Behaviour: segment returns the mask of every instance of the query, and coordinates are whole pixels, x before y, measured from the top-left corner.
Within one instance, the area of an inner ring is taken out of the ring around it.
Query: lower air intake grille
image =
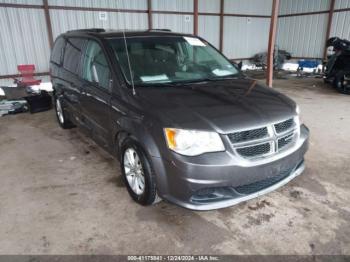
[[[294,169],[289,169],[291,170],[286,170],[282,171],[276,176],[272,177],[259,181],[250,184],[239,186],[234,188],[238,193],[243,194],[251,194],[259,191],[269,187],[277,183],[287,177],[293,170]]]
[[[237,151],[241,156],[250,158],[253,157],[258,157],[267,154],[271,151],[271,147],[270,143],[265,143],[263,144],[256,145],[240,148],[236,149]]]

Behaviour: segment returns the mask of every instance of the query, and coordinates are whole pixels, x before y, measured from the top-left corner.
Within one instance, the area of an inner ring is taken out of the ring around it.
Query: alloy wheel
[[[136,151],[132,148],[127,148],[129,149],[126,149],[124,154],[123,161],[124,170],[127,180],[128,183],[133,192],[137,195],[141,195],[144,193],[145,187],[145,178],[142,164],[140,160],[140,158]]]
[[[56,99],[56,110],[58,118],[61,124],[65,123],[64,122],[64,119],[62,107],[59,99]]]

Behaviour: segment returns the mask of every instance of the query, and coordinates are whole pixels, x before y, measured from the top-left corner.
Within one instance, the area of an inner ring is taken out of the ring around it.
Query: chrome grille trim
[[[246,130],[238,131],[227,135],[236,155],[244,159],[251,160],[255,160],[278,154],[279,152],[284,151],[292,146],[297,140],[299,136],[299,119],[296,117],[279,122],[270,124],[262,127]]]

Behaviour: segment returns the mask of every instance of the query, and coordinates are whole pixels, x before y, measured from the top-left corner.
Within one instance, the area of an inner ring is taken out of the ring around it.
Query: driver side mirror
[[[241,61],[238,63],[237,63],[233,61],[231,61],[232,64],[237,67],[241,70],[242,68],[243,62]]]

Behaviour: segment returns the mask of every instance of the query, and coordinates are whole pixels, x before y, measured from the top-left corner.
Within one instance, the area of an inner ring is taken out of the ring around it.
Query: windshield
[[[129,58],[133,79],[135,85],[147,85],[159,83],[176,83],[223,79],[229,77],[236,76],[238,71],[222,54],[212,47],[207,42],[195,37],[187,37],[173,36],[165,37],[131,37],[126,39]],[[124,39],[122,38],[113,38],[108,40],[113,49],[117,60],[126,79],[130,83],[131,79]]]

